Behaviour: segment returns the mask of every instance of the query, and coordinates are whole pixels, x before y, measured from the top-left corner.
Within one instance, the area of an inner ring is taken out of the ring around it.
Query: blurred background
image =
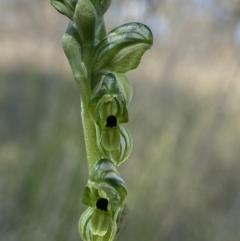
[[[114,0],[105,18],[108,31],[117,26],[130,21],[144,22],[152,29],[154,37],[154,46],[143,57],[138,69],[129,72],[128,76],[133,82],[134,94],[130,109],[130,121],[127,126],[133,136],[134,148],[130,157],[118,170],[128,186],[128,201],[129,211],[125,225],[117,240],[158,241],[240,241],[240,235],[240,78],[240,0]],[[77,228],[80,215],[85,208],[80,201],[80,197],[88,178],[87,166],[80,115],[80,95],[61,45],[61,38],[68,23],[67,17],[59,14],[50,4],[48,0],[0,0],[0,241],[7,241],[76,241],[80,240]]]

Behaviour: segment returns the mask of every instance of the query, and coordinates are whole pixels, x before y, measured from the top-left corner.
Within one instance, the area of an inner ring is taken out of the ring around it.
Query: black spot
[[[116,127],[117,123],[117,118],[115,116],[111,115],[107,117],[106,122],[106,127],[111,127],[109,128]]]
[[[107,199],[103,198],[99,198],[96,203],[97,210],[98,209],[99,209],[103,211],[107,211],[108,201]]]

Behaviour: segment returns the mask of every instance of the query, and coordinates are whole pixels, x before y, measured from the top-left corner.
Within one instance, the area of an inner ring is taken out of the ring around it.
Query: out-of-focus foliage
[[[129,122],[128,127],[133,135],[134,145],[132,154],[128,162],[119,168],[128,188],[128,198],[129,212],[126,219],[127,223],[118,240],[157,241],[161,240],[170,241],[240,241],[239,225],[240,221],[240,126],[239,122],[240,118],[240,51],[239,47],[240,33],[239,1],[221,0],[174,0],[122,1],[115,0],[107,13],[106,22],[108,29],[129,21],[140,21],[150,26],[156,39],[153,48],[144,57],[138,70],[130,73],[134,88],[134,94],[129,109]],[[79,241],[77,226],[79,217],[84,208],[80,201],[81,194],[88,178],[80,115],[79,94],[68,64],[61,47],[61,37],[67,22],[50,5],[48,1],[25,1],[1,1],[0,6],[0,120],[0,241],[38,241],[47,240],[56,241]]]

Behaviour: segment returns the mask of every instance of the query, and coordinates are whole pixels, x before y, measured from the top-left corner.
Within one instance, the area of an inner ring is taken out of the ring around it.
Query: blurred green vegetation
[[[120,167],[120,171],[127,184],[129,192],[129,212],[126,226],[120,235],[118,240],[204,240],[239,240],[240,234],[239,228],[240,218],[239,210],[240,204],[239,176],[240,165],[239,161],[240,149],[239,123],[240,111],[228,112],[224,111],[222,106],[223,96],[215,96],[207,99],[195,98],[166,82],[160,85],[146,83],[140,80],[134,80],[134,96],[130,109],[131,120],[128,126],[132,133],[134,141],[134,150],[129,160]],[[72,240],[79,240],[77,225],[79,217],[84,208],[80,203],[80,195],[88,178],[81,124],[78,89],[73,80],[66,81],[59,76],[41,74],[41,73],[20,70],[7,74],[1,74],[1,106],[1,139],[0,148],[1,170],[1,192],[0,239],[5,241]]]
[[[1,209],[0,221],[1,225],[1,240],[36,240],[45,239],[68,240],[73,235],[77,236],[77,225],[80,212],[80,194],[87,179],[87,166],[85,160],[85,154],[79,110],[79,94],[74,82],[64,82],[60,77],[47,76],[37,73],[29,73],[20,70],[8,75],[1,75],[1,84],[5,87],[1,91],[1,143],[0,148],[1,170]]]
[[[228,0],[171,0],[125,1],[114,1],[106,17],[108,28],[130,21],[139,21],[148,24],[153,30],[154,46],[144,57],[138,69],[128,74],[133,83],[134,94],[130,107],[130,120],[127,125],[133,137],[134,143],[133,151],[129,159],[118,168],[128,188],[128,198],[129,212],[126,218],[126,224],[117,240],[142,241],[240,241],[240,205],[240,93],[239,88],[240,40],[240,14],[238,1]],[[0,241],[41,241],[45,240],[58,241],[76,241],[80,240],[77,228],[79,218],[85,207],[81,204],[80,197],[88,178],[88,173],[80,114],[80,100],[78,88],[72,77],[70,68],[61,48],[61,38],[68,21],[51,7],[48,1],[12,1],[0,2],[0,192]]]

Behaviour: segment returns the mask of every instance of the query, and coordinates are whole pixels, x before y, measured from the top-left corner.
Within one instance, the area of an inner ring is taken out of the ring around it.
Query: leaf
[[[137,67],[140,62],[142,56],[146,50],[150,48],[153,42],[152,32],[146,25],[139,23],[130,23],[120,26],[113,30],[97,45],[94,58],[94,72],[100,72],[105,70],[118,72],[120,73],[124,73],[128,71]]]

